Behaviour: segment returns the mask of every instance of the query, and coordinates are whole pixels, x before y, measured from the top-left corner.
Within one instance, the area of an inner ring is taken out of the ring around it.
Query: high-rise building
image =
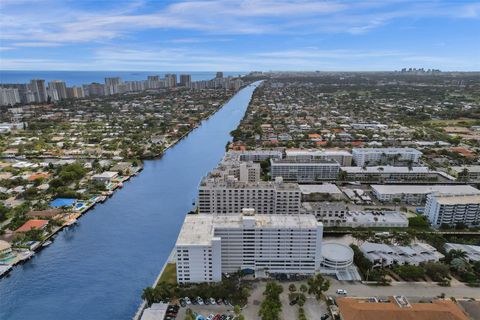
[[[49,81],[48,87],[51,91],[56,90],[56,91],[58,95],[58,100],[68,99],[67,92],[67,87],[65,81],[55,80],[50,82]]]
[[[283,183],[280,178],[274,182],[270,181],[246,182],[237,181],[236,179],[230,180],[224,180],[205,177],[200,184],[199,189],[198,205],[199,213],[212,214],[237,214],[244,208],[253,208],[260,214],[299,214],[301,203],[301,190],[297,184],[289,183]]]
[[[181,86],[190,87],[191,83],[191,75],[187,74],[181,74],[180,77],[180,84]]]
[[[57,90],[52,86],[48,86],[47,89],[47,95],[49,100],[52,101],[56,101],[60,100]]]
[[[417,163],[422,155],[421,151],[411,148],[353,148],[352,151],[353,158],[357,166],[362,166],[367,165],[372,166],[386,164],[391,164],[395,162],[406,162]]]
[[[84,85],[83,87],[85,96],[95,97],[98,96],[104,96],[105,94],[105,85],[98,83],[90,83],[92,84]]]
[[[314,215],[256,215],[254,209],[244,209],[241,214],[229,215],[207,215],[203,214],[187,215],[177,240],[176,247],[177,262],[176,266],[178,283],[219,282],[222,278],[222,273],[231,273],[243,270],[247,270],[255,272],[313,274],[319,271],[322,258],[321,251],[323,232],[323,225],[315,219]]]
[[[220,79],[218,78],[223,78],[224,76],[223,72],[216,72],[216,77],[214,78]]]
[[[171,88],[175,87],[177,83],[177,75],[175,74],[165,74],[165,77],[166,87]]]
[[[325,180],[333,180],[337,179],[340,170],[340,166],[335,160],[309,160],[301,159],[297,160],[293,159],[292,160],[286,159],[270,159],[271,167],[270,166],[271,177],[274,179],[281,176],[285,181],[306,182],[308,183]]]
[[[40,103],[47,102],[48,99],[47,92],[45,85],[45,80],[37,79],[32,79],[30,82],[30,87],[34,95],[34,98],[36,103]]]
[[[449,225],[453,226],[459,224],[470,226],[480,226],[480,194],[474,194],[456,195],[448,194],[439,194],[438,192],[428,195],[424,213],[434,227],[439,227],[443,225]]]
[[[16,88],[0,88],[0,105],[6,106],[7,105],[12,106],[16,104],[21,102],[19,92],[20,91]]]
[[[108,77],[110,78],[105,78],[105,95],[111,95],[120,93],[119,90],[119,85],[122,84],[122,79],[119,77]]]
[[[67,90],[67,97],[70,98],[84,98],[85,96],[83,87],[79,87],[73,86],[75,87],[68,87]]]

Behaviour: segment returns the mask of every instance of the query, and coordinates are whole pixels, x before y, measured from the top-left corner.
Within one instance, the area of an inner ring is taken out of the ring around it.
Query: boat
[[[32,251],[28,250],[23,252],[22,253],[22,254],[20,258],[20,262],[21,260],[22,262],[28,260],[33,257],[35,253]]]
[[[1,279],[4,275],[5,276],[11,271],[12,267],[11,265],[0,265],[0,277]]]
[[[49,240],[45,242],[42,244],[42,247],[46,247],[53,243],[54,242]]]

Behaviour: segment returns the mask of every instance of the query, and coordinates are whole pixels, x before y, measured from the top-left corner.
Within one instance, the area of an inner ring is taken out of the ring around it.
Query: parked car
[[[211,305],[215,305],[216,303],[215,299],[214,298],[210,298],[209,301]]]
[[[218,298],[216,301],[217,304],[220,305],[221,305],[223,301],[222,300],[221,298]]]
[[[291,300],[289,303],[289,305],[293,306],[294,305],[298,302],[297,299],[293,299],[295,300]]]
[[[347,291],[344,289],[338,289],[337,288],[336,293],[342,295],[347,295]]]
[[[329,314],[324,314],[321,318],[321,320],[325,320],[329,318],[330,317]]]
[[[190,305],[191,303],[191,301],[189,297],[185,297],[184,300],[187,305]]]
[[[180,299],[179,302],[181,307],[186,307],[187,304],[184,299]]]
[[[212,319],[215,320],[220,320],[221,315],[219,314],[215,315],[216,316]]]
[[[214,316],[215,315],[211,314],[205,319],[208,320],[213,320]]]
[[[197,302],[199,305],[203,305],[204,303],[203,299],[201,297],[197,297]]]

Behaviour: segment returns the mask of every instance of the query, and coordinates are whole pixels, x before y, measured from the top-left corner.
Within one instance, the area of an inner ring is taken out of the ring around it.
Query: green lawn
[[[165,267],[165,268],[160,278],[160,282],[164,282],[173,284],[177,284],[176,279],[176,264],[174,263],[168,263]]]

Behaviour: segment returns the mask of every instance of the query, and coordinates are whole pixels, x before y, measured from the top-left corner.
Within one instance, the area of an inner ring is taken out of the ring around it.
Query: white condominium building
[[[272,178],[282,177],[286,181],[291,181],[307,183],[329,180],[336,180],[341,166],[336,161],[330,160],[296,160],[282,159],[284,160],[270,159],[271,165],[270,171]]]
[[[286,157],[285,158],[289,160],[301,160],[305,161],[312,160],[334,160],[342,166],[351,166],[352,160],[352,155],[350,152],[342,150],[334,150],[300,149],[287,149],[285,152]]]
[[[443,194],[480,194],[480,190],[477,189],[469,185],[397,185],[371,185],[372,192],[379,201],[386,202],[391,202],[395,199],[398,199],[403,202],[411,204],[420,204],[425,202],[427,195],[436,192]]]
[[[248,270],[261,273],[289,273],[312,274],[319,270],[321,261],[321,245],[323,233],[323,225],[317,221],[312,215],[255,215],[253,210],[246,209],[243,214],[229,215],[187,215],[176,244],[177,264],[177,283],[215,282],[221,281],[222,273],[231,273],[241,270]]]
[[[230,179],[234,178],[239,181],[244,182],[256,182],[260,181],[261,173],[261,167],[259,163],[228,160],[229,161],[224,160],[213,170],[208,174],[208,178],[217,178]]]
[[[225,159],[233,159],[241,161],[247,161],[260,162],[271,158],[276,159],[280,159],[284,157],[282,151],[278,150],[256,149],[258,150],[233,151],[228,151],[225,156]]]
[[[237,214],[244,208],[253,208],[260,214],[295,214],[299,213],[301,202],[301,191],[297,184],[289,183],[283,183],[282,179],[276,179],[276,181],[243,182],[235,180],[224,180],[207,177],[203,179],[199,187],[198,207],[201,214]]]
[[[374,167],[342,167],[341,170],[343,172],[345,180],[364,181],[372,182],[375,181],[389,182],[406,181],[423,181],[434,182],[442,177],[448,180],[448,176],[444,176],[439,172],[431,170],[427,167],[412,167],[380,166],[376,166]]]
[[[476,183],[480,183],[480,165],[470,165],[468,166],[458,166],[452,167],[452,170],[454,174],[457,178],[458,180],[471,182]]]
[[[373,166],[381,164],[391,164],[395,162],[408,162],[417,163],[422,155],[421,151],[411,148],[353,148],[352,150],[353,160],[357,166],[371,165]]]
[[[3,106],[8,106],[6,105],[12,106],[16,104],[21,102],[21,101],[18,88],[1,88],[0,86],[0,105]]]
[[[428,195],[424,213],[428,218],[431,224],[436,227],[440,227],[442,224],[453,225],[461,223],[470,226],[476,226],[480,225],[480,195],[452,195],[433,193]]]
[[[346,222],[346,215],[348,211],[346,205],[342,202],[330,202],[322,201],[320,202],[303,202],[302,206],[305,213],[314,215],[318,221],[322,222],[326,227],[344,226]]]

